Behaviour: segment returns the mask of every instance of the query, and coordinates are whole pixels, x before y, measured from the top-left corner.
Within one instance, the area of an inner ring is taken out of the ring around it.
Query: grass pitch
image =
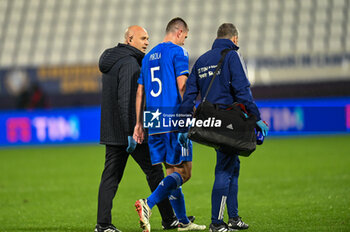
[[[283,138],[268,138],[262,146],[248,158],[241,157],[241,170],[239,182],[239,213],[250,226],[249,231],[350,231],[350,136]],[[97,196],[99,182],[104,162],[104,147],[100,145],[86,145],[82,146],[12,148],[0,150],[0,231],[49,231],[92,231],[96,222]],[[196,215],[196,222],[210,226],[211,190],[214,179],[215,155],[213,149],[195,144],[192,179],[183,186],[188,215]],[[150,192],[144,175],[134,161],[130,158],[114,202],[113,215],[113,223],[124,232],[140,231],[138,224],[138,218],[133,206],[136,199],[148,196]],[[160,215],[155,207],[151,219],[152,231],[162,231]]]

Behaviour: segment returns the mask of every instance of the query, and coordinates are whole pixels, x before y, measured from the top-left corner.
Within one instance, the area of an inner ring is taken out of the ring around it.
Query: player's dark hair
[[[167,25],[166,29],[166,33],[172,32],[179,28],[181,25],[186,31],[190,31],[189,30],[187,23],[181,18],[179,17],[175,17],[177,18],[173,18]]]
[[[234,36],[238,36],[238,31],[236,27],[231,23],[223,23],[218,29],[217,34],[217,38],[221,38],[230,39]]]

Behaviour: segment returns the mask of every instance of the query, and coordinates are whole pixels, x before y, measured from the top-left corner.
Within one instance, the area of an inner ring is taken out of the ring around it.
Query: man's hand
[[[188,137],[188,132],[184,133],[179,133],[178,135],[178,139],[177,137],[178,142],[182,147],[187,148],[188,148],[188,139],[187,135]]]
[[[141,144],[143,142],[144,138],[144,130],[142,124],[138,123],[135,126],[134,131],[133,138],[137,143]]]
[[[269,128],[266,123],[261,120],[257,121],[256,123],[259,127],[261,130],[263,134],[263,136],[267,136],[268,134]]]
[[[128,136],[128,148],[127,146],[126,150],[129,154],[133,152],[135,149],[137,144],[135,140],[134,140],[132,136]]]

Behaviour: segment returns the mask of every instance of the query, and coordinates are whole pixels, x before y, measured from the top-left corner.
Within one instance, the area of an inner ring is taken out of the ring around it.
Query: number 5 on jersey
[[[155,93],[153,89],[152,87],[151,95],[154,97],[158,97],[161,94],[162,90],[162,83],[160,79],[156,77],[155,76],[155,71],[159,71],[160,70],[160,66],[155,66],[157,67],[153,67],[149,70],[151,70],[151,81],[154,82],[158,83],[159,87],[158,91]]]

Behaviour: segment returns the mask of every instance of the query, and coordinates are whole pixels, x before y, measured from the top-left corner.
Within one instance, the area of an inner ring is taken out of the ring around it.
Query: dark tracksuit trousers
[[[240,161],[238,155],[233,155],[227,154],[217,150],[217,161],[215,169],[215,179],[212,192],[212,217],[211,219],[213,224],[222,224],[223,222],[225,207],[227,204],[227,210],[229,218],[233,218],[238,217],[238,201],[237,197],[238,193],[238,180],[240,168]]]
[[[97,224],[111,224],[111,211],[114,197],[117,191],[120,182],[122,178],[129,154],[125,151],[127,146],[118,146],[106,145],[106,150],[105,165],[100,184],[98,198],[98,207]],[[160,182],[164,177],[163,169],[161,164],[152,166],[149,153],[149,149],[147,144],[138,144],[135,150],[131,155],[146,175],[147,182],[152,192],[155,190]],[[166,199],[157,205],[163,220],[167,222],[172,221],[174,216],[173,210],[168,199]]]

